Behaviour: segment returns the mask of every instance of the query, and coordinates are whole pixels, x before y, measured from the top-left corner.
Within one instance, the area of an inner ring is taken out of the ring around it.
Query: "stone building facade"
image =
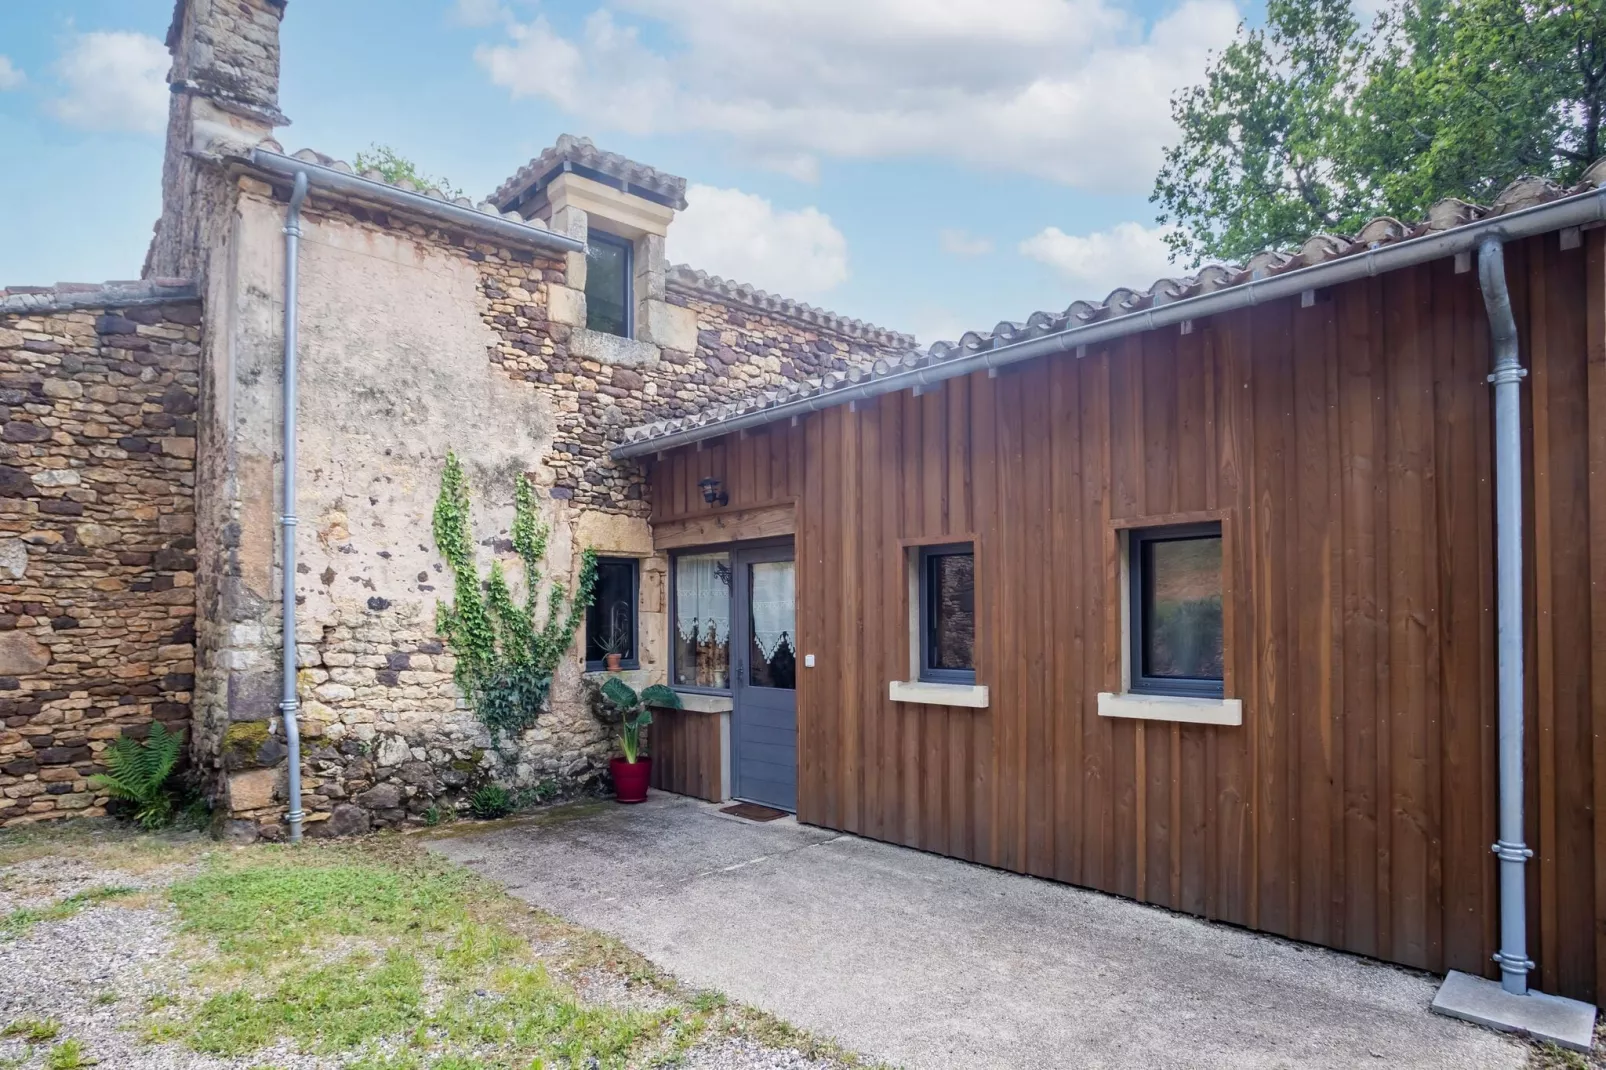
[[[143,735],[154,720],[187,730],[195,672],[194,497],[201,311],[192,285],[160,280],[94,287],[0,289],[0,719],[0,822],[12,824],[65,815],[104,813],[105,800],[88,787],[108,741],[124,733]]]
[[[19,337],[118,354],[135,338],[140,372],[116,406],[118,439],[159,441],[115,460],[152,468],[129,485],[172,500],[153,518],[129,509],[118,548],[128,560],[128,596],[146,596],[133,618],[156,621],[149,603],[194,626],[141,624],[140,680],[114,708],[96,688],[45,687],[68,658],[55,652],[39,678],[18,677],[20,688],[55,696],[37,705],[38,726],[94,720],[99,739],[159,717],[191,721],[193,753],[225,830],[240,837],[284,835],[287,748],[279,706],[281,514],[295,513],[298,687],[303,739],[303,798],[308,834],[346,834],[422,820],[434,809],[457,808],[476,785],[596,784],[616,743],[592,713],[581,653],[564,660],[539,722],[513,739],[492,740],[455,687],[453,654],[435,630],[438,605],[453,596],[430,526],[447,453],[461,458],[472,482],[482,569],[496,557],[520,581],[509,543],[515,477],[528,475],[551,533],[546,572],[572,584],[583,549],[639,560],[637,684],[665,678],[669,559],[654,549],[643,471],[607,456],[622,429],[909,348],[913,339],[665,263],[664,244],[686,183],[565,136],[480,205],[353,174],[345,163],[306,150],[288,158],[278,142],[278,36],[283,0],[179,0],[168,42],[175,61],[163,208],[145,274],[193,279],[188,303],[92,314],[77,308],[27,320]],[[288,174],[263,160],[289,161],[317,176],[301,217],[296,501],[281,501],[284,429],[280,417]],[[588,328],[586,244],[601,233],[632,246],[634,329],[622,336]],[[65,750],[74,776],[51,773],[53,788],[23,789],[9,809],[45,811],[44,791],[91,812],[104,802],[83,790],[98,744],[43,731],[38,751]],[[16,528],[69,527],[28,513],[81,487],[39,484],[26,468]],[[31,367],[55,353],[0,347],[0,370],[40,384],[90,374]],[[18,625],[41,645],[61,644],[19,591]],[[19,737],[0,744],[0,757],[37,748]],[[41,588],[70,587],[68,577],[36,572]],[[76,467],[65,451],[40,469]],[[90,402],[43,393],[56,408]],[[76,639],[105,650],[107,631]],[[153,353],[188,366],[148,366]],[[77,566],[79,550],[48,551]]]

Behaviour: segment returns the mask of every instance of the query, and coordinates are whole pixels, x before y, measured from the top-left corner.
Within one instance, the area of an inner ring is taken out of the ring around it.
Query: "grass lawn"
[[[0,882],[15,871],[48,888],[54,863],[95,869],[97,882],[55,898],[35,896],[0,919],[0,970],[20,940],[40,940],[91,911],[120,911],[129,924],[161,923],[166,955],[184,965],[117,1027],[146,1047],[176,1045],[223,1061],[217,1065],[273,1066],[234,1061],[277,1051],[317,1057],[316,1063],[368,1070],[463,1070],[677,1066],[700,1050],[734,1037],[762,1049],[793,1049],[825,1066],[859,1066],[856,1058],[714,993],[688,991],[615,940],[527,906],[459,867],[428,854],[409,836],[385,835],[358,841],[240,847],[135,835],[99,822],[0,833]],[[0,1025],[21,1053],[12,1065],[72,1068],[96,1059],[94,1038],[69,1037],[53,1018],[36,1014]]]

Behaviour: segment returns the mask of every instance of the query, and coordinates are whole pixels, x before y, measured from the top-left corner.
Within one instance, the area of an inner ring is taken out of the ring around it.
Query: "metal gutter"
[[[911,369],[878,376],[849,386],[829,389],[711,423],[613,447],[611,456],[627,460],[835,406],[1047,356],[1129,335],[1260,304],[1470,251],[1489,238],[1509,241],[1606,220],[1606,186],[1595,190],[1350,255],[1143,310]]]
[[[281,662],[282,686],[280,709],[286,735],[289,808],[288,818],[291,843],[302,839],[304,815],[301,786],[301,752],[298,717],[299,706],[296,631],[296,524],[297,373],[298,265],[301,208],[308,192],[309,180],[305,171],[294,175],[294,184],[284,227],[285,238],[282,412],[283,439],[282,504],[280,523],[282,549],[281,604],[282,623]]]
[[[254,168],[292,181],[297,174],[304,174],[313,188],[362,198],[448,224],[506,240],[518,245],[534,245],[562,252],[579,252],[585,249],[584,242],[523,221],[441,200],[319,164],[256,147],[247,158]]]
[[[1502,971],[1502,989],[1515,995],[1527,995],[1527,975],[1534,965],[1526,953],[1526,863],[1533,853],[1524,843],[1523,756],[1524,681],[1523,525],[1522,450],[1520,383],[1527,373],[1520,365],[1517,328],[1511,308],[1500,238],[1489,236],[1478,248],[1479,279],[1490,326],[1493,364],[1488,380],[1494,389],[1494,435],[1497,622],[1498,756],[1498,839],[1492,848],[1499,860],[1501,950],[1493,957]]]

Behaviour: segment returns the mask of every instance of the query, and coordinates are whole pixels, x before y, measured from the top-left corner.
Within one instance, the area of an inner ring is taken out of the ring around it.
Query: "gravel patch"
[[[840,1064],[810,1058],[793,1049],[769,1049],[742,1038],[726,1038],[718,1043],[699,1047],[688,1053],[685,1070],[839,1070]]]
[[[148,1045],[141,1042],[138,1029],[148,998],[184,987],[188,969],[171,954],[175,937],[175,920],[168,911],[94,906],[67,920],[40,924],[22,938],[0,944],[0,1019],[7,1023],[26,1018],[55,1020],[61,1029],[53,1042],[37,1045],[22,1066],[41,1067],[52,1044],[74,1037],[82,1042],[87,1056],[109,1070],[245,1070],[271,1064],[287,1070],[309,1070],[342,1065],[346,1060],[307,1057],[277,1046],[242,1058],[222,1058],[196,1053],[175,1045]],[[30,1048],[19,1039],[0,1043],[0,1059],[27,1056]]]
[[[160,866],[136,874],[72,857],[49,857],[29,860],[0,869],[0,916],[21,909],[47,906],[79,893],[102,888],[120,888],[143,890],[164,887],[192,873],[196,867],[184,865]]]
[[[41,1070],[53,1046],[74,1038],[82,1044],[85,1056],[103,1070],[331,1070],[354,1063],[361,1051],[340,1056],[300,1054],[285,1042],[239,1057],[199,1054],[178,1043],[152,1044],[142,1041],[147,1009],[153,996],[193,994],[189,965],[182,958],[176,913],[169,907],[114,901],[86,906],[70,918],[38,922],[19,937],[0,940],[0,1027],[25,1019],[55,1022],[59,1032],[51,1039],[31,1046],[21,1038],[0,1039],[0,1066]],[[95,888],[158,889],[195,871],[194,865],[171,865],[133,874],[67,855],[33,859],[0,869],[0,914],[27,907],[44,907]],[[693,1070],[836,1070],[837,1064],[808,1059],[796,1051],[769,1049],[747,1040],[724,1038],[693,1050],[686,1065]],[[577,994],[589,1004],[654,1012],[675,1006],[674,1000],[649,984],[635,983],[605,970],[589,970],[575,979]],[[338,958],[367,941],[343,940],[327,952]],[[391,1050],[391,1041],[375,1047]]]

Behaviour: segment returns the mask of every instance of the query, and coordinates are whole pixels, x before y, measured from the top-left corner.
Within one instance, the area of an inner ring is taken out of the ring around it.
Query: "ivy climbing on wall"
[[[522,601],[515,598],[500,562],[492,562],[488,578],[480,578],[472,530],[469,483],[457,456],[449,452],[433,517],[434,542],[453,572],[455,604],[438,606],[438,628],[456,657],[456,679],[481,721],[498,737],[530,727],[545,707],[556,667],[569,650],[594,594],[597,555],[589,547],[583,552],[578,585],[572,597],[563,583],[553,578],[541,603],[542,566],[550,530],[537,517],[534,489],[522,473],[516,479],[513,545],[523,564],[525,593]]]

